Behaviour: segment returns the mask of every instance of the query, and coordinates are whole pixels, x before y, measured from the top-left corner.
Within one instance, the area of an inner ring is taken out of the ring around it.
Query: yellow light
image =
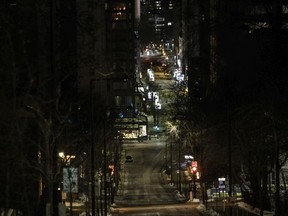
[[[59,152],[58,154],[60,158],[65,158],[65,156],[64,152]]]

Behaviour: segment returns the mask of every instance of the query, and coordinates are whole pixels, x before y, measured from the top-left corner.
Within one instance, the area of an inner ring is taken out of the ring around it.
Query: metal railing
[[[224,201],[224,199],[223,199],[219,198],[221,199],[216,199],[207,203],[207,209],[210,209],[216,212],[221,216],[259,216],[259,214],[254,212],[249,211],[248,209],[242,208],[235,204],[230,204]]]

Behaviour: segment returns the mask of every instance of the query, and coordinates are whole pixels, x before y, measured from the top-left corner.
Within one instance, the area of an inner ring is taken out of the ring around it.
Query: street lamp
[[[91,150],[90,148],[91,154],[91,158],[90,156],[91,162],[90,160],[91,166],[91,177],[90,175],[91,181],[91,208],[92,216],[95,216],[95,161],[94,156],[95,152],[94,133],[94,113],[93,111],[94,107],[92,89],[94,80],[90,80],[90,134]]]
[[[179,193],[182,194],[182,190],[181,181],[182,181],[181,176],[181,151],[180,140],[178,140],[178,171],[179,169],[178,176],[179,176],[178,178],[179,184],[178,182],[179,186]]]
[[[171,177],[170,180],[170,184],[173,185],[173,157],[172,159],[173,153],[172,155],[173,149],[173,136],[174,135],[170,134],[171,139],[170,148],[170,159],[171,173],[170,171],[171,175],[170,173]]]
[[[172,186],[173,182],[173,155],[172,151],[173,153],[173,137],[178,138],[178,132],[179,134],[178,127],[172,124],[171,122],[167,121],[166,123],[166,127],[167,127],[169,131],[168,132],[170,136],[171,141],[170,146],[170,160],[171,172],[171,176],[170,180],[172,181],[170,183]],[[180,144],[179,142],[179,146],[180,148]]]
[[[110,116],[110,112],[107,108],[106,110],[106,114],[104,124],[104,132],[103,149],[103,157],[104,161],[103,165],[104,179],[104,215],[107,215],[107,154],[106,131],[107,124],[106,122]]]

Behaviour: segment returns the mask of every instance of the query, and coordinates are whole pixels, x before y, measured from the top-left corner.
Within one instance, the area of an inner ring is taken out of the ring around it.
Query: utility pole
[[[229,186],[229,190],[228,195],[229,193],[229,199],[231,199],[232,195],[232,154],[231,137],[231,101],[231,93],[229,89],[228,91],[227,100],[227,116],[228,136],[227,140],[228,144],[228,174]],[[229,216],[232,216],[232,207],[233,206],[229,205]]]

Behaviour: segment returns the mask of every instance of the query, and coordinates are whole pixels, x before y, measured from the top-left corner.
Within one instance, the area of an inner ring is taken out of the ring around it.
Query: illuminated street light
[[[195,158],[191,155],[186,155],[184,156],[185,160],[193,160]]]
[[[61,159],[64,159],[65,157],[65,156],[64,152],[59,152],[58,154]]]
[[[179,139],[177,138],[179,138],[179,131],[177,126],[172,124],[172,123],[168,121],[164,124],[166,124],[166,127],[168,130],[169,135],[171,139],[170,148],[170,159],[171,175],[170,173],[171,177],[171,179],[170,177],[171,181],[170,183],[172,186],[173,182],[173,143],[174,139],[173,138]],[[180,147],[179,150],[180,152]],[[179,144],[180,146],[180,143]]]

